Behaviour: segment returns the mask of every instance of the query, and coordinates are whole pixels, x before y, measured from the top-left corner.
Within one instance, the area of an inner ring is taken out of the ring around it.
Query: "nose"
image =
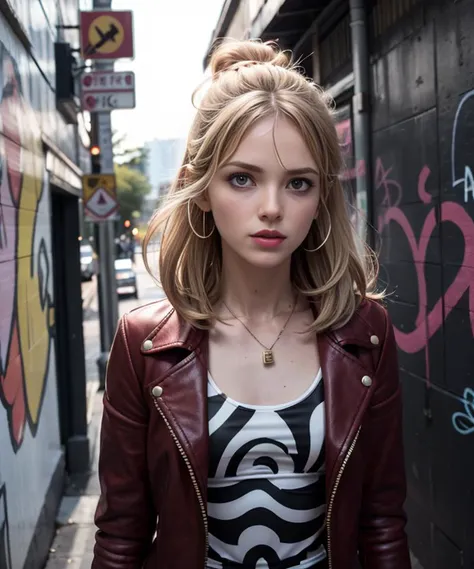
[[[283,206],[281,200],[282,198],[278,187],[269,186],[261,189],[261,200],[259,210],[259,217],[261,220],[272,221],[276,221],[281,219],[283,214]]]

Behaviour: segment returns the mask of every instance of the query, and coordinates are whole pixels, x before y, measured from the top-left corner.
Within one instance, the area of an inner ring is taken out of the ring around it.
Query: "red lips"
[[[252,237],[256,237],[272,239],[286,239],[286,236],[277,231],[273,230],[262,230],[252,235]]]

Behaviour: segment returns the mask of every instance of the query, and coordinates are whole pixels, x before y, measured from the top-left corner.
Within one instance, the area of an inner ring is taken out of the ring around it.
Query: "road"
[[[96,362],[100,354],[100,331],[98,307],[97,286],[96,279],[88,283],[83,283],[83,295],[84,317],[83,327],[84,335],[86,366],[86,374],[88,382],[97,382],[99,378],[98,370]],[[135,268],[137,276],[139,300],[130,297],[119,299],[119,314],[120,316],[139,306],[161,298],[164,296],[162,291],[147,272],[140,252],[135,254]]]

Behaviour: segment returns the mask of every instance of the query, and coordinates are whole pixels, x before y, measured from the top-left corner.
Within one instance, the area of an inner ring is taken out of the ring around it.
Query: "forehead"
[[[280,161],[287,170],[308,167],[317,167],[314,158],[300,131],[292,121],[285,117],[267,117],[258,121],[246,132],[231,159],[247,162],[257,165],[270,167],[277,163],[281,169]]]

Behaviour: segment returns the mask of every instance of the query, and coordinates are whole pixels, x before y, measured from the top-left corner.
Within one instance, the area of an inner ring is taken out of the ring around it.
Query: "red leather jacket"
[[[167,301],[160,301],[137,309],[120,321],[109,361],[102,428],[99,473],[102,492],[96,514],[97,534],[92,569],[204,569],[208,543],[206,503],[208,460],[207,389],[207,334],[182,321]],[[404,515],[405,483],[401,420],[401,400],[394,335],[385,310],[375,302],[364,301],[350,322],[341,329],[320,335],[318,345],[325,390],[326,413],[327,543],[330,569],[355,569],[358,560],[363,569],[410,569]]]

